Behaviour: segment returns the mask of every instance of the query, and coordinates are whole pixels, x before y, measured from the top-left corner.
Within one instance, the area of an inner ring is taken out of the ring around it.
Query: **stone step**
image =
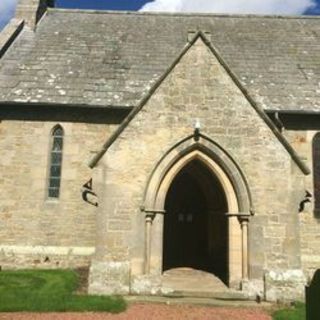
[[[242,292],[228,288],[219,278],[212,274],[204,271],[190,268],[174,268],[163,273],[162,280],[162,287],[161,291],[163,296],[172,297],[187,297],[208,298],[235,301],[233,300],[241,301],[248,300],[248,297]]]
[[[214,291],[193,291],[189,290],[187,291],[173,290],[171,291],[163,287],[162,294],[165,297],[183,298],[181,297],[198,298],[209,298],[218,300],[235,301],[245,301],[249,300],[248,296],[240,291],[233,291],[231,290],[227,292],[223,291],[224,292]]]
[[[167,305],[176,304],[181,304],[209,306],[214,306],[242,307],[267,308],[271,308],[272,304],[265,302],[258,303],[252,300],[230,300],[218,299],[207,297],[187,297],[161,296],[144,296],[138,295],[140,296],[128,296],[124,298],[129,302],[140,302],[147,303],[145,302],[155,303],[163,303]]]

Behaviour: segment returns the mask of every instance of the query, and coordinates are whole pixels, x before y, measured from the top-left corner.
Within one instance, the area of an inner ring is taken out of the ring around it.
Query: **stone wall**
[[[60,199],[47,198],[49,154],[50,156],[50,138],[51,130],[58,123],[47,121],[25,121],[3,120],[0,124],[0,147],[2,154],[0,161],[1,175],[0,180],[1,190],[0,213],[0,267],[5,268],[48,267],[67,267],[83,265],[88,265],[95,248],[96,208],[83,201],[81,195],[82,185],[90,179],[92,173],[88,166],[88,161],[101,146],[113,129],[114,125],[75,123],[64,122],[60,123],[64,130],[64,141],[62,167],[62,177]]]
[[[265,274],[265,286],[264,299],[268,301],[279,302],[286,302],[294,300],[304,301],[305,288],[306,284],[306,279],[305,275],[301,269],[296,270],[270,271]]]
[[[302,265],[308,278],[311,279],[315,270],[319,268],[320,264],[320,222],[319,215],[314,210],[314,189],[313,178],[320,179],[320,177],[314,177],[313,170],[312,144],[313,138],[317,131],[285,131],[285,133],[288,138],[297,151],[302,155],[312,171],[310,175],[305,178],[305,190],[310,192],[312,194],[311,203],[307,202],[304,207],[304,210],[299,214],[300,222],[301,252]]]
[[[239,166],[247,180],[252,196],[255,214],[249,221],[249,263],[251,279],[263,279],[265,272],[273,270],[291,270],[300,269],[300,245],[298,215],[298,206],[303,194],[303,175],[284,148],[250,104],[206,45],[199,39],[190,50],[186,53],[139,113],[110,148],[96,170],[95,179],[99,185],[101,202],[98,236],[98,254],[95,258],[97,267],[100,261],[123,264],[123,271],[130,262],[131,281],[143,272],[144,252],[145,218],[140,209],[143,204],[144,192],[149,178],[156,165],[168,150],[187,137],[193,134],[196,118],[201,124],[201,133],[222,147]],[[90,279],[92,292],[107,292],[120,290],[128,286],[109,284],[107,279],[99,286],[98,266]],[[152,237],[161,237],[161,230],[157,230]],[[153,258],[162,261],[162,256]],[[161,270],[150,271],[161,274]]]

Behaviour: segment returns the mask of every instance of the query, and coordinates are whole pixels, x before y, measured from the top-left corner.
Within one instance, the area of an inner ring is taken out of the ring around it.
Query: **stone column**
[[[145,221],[146,224],[145,231],[145,274],[149,274],[150,273],[150,269],[151,249],[151,240],[152,224],[155,214],[154,212],[150,212],[146,214]]]
[[[248,224],[249,220],[248,216],[239,216],[239,221],[241,225],[242,235],[242,280],[247,280],[248,278]]]
[[[248,261],[248,226],[249,218],[251,214],[247,213],[240,212],[238,213],[225,213],[229,218],[229,264],[230,284],[237,287],[241,282],[247,280],[249,276],[248,271],[249,262]]]
[[[164,214],[164,210],[148,209],[141,208],[143,212],[144,211],[146,215],[145,218],[145,269],[144,267],[145,274],[150,274],[151,258],[152,239],[153,227],[152,229],[153,223],[153,222],[157,214]]]

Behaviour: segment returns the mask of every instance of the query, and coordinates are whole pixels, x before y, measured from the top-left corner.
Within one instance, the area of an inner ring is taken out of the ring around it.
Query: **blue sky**
[[[91,9],[110,10],[139,10],[144,4],[149,1],[143,0],[56,0],[56,7],[75,8]]]
[[[106,10],[133,10],[154,11],[187,12],[246,13],[261,14],[286,14],[295,15],[299,14],[320,15],[320,0],[230,0],[143,0],[56,0],[56,7],[71,8]],[[0,31],[9,20],[13,16],[17,0],[0,0]]]

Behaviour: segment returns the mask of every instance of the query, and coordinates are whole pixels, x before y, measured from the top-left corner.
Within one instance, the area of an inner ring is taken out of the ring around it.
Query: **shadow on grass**
[[[79,280],[76,272],[68,270],[29,270],[25,271],[4,271],[0,272],[0,312],[13,312],[20,311],[43,312],[54,312],[75,311],[79,312],[86,311],[100,311],[116,313],[123,312],[126,308],[126,303],[121,297],[99,296],[77,295],[73,293],[77,289]]]

